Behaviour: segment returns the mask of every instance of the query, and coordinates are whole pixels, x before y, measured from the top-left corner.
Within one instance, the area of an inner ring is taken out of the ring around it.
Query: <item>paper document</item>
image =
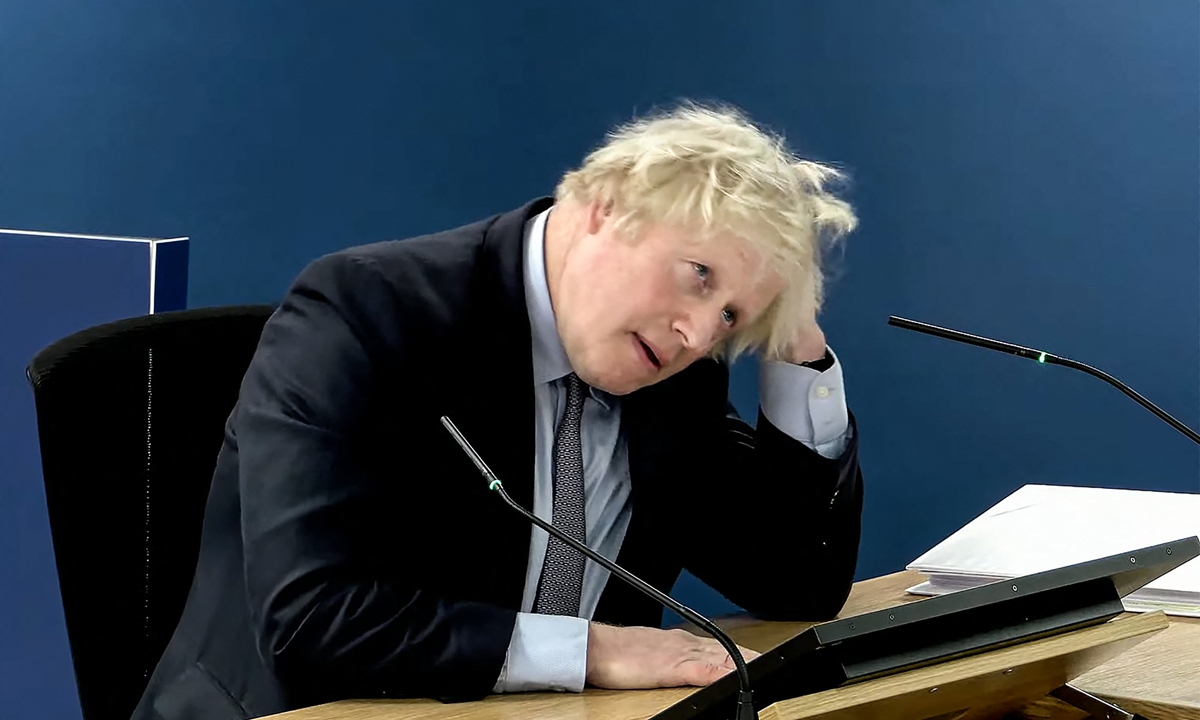
[[[1027,484],[906,566],[930,576],[927,581],[907,590],[914,595],[939,595],[1013,577],[1045,571],[1190,536],[1200,535],[1200,494],[1036,485]],[[1200,557],[1154,580],[1125,599],[1125,608],[1131,611],[1162,610],[1169,614],[1200,617]]]

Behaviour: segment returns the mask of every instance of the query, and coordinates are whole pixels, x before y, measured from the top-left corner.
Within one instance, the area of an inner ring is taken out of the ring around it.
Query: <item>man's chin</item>
[[[615,377],[600,375],[594,381],[590,381],[580,375],[589,385],[616,397],[630,394],[660,382],[674,374],[677,370],[668,372],[662,370],[650,376],[630,377]]]
[[[626,382],[619,382],[615,383],[598,380],[599,381],[587,383],[592,387],[614,396],[623,396],[645,387],[645,383],[636,385]]]
[[[633,393],[656,382],[658,378],[643,378],[615,377],[601,373],[590,378],[579,372],[580,377],[590,386],[614,396],[621,396]]]

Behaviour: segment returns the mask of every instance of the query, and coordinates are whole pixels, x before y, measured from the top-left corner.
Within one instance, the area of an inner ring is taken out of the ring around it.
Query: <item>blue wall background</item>
[[[42,348],[67,335],[92,326],[149,312],[151,305],[151,273],[155,275],[153,306],[158,311],[179,310],[186,304],[187,240],[158,243],[154,251],[149,241],[118,241],[94,238],[30,236],[0,231],[0,500],[0,704],[19,692],[17,706],[29,712],[11,717],[60,717],[75,711],[66,629],[61,605],[42,478],[34,398],[24,372],[31,358]],[[98,474],[97,483],[110,480]],[[10,717],[2,708],[0,718]]]
[[[823,323],[846,368],[851,404],[859,419],[868,484],[861,576],[893,571],[1024,482],[1043,482],[1200,491],[1200,454],[1151,416],[1092,379],[885,327],[887,314],[900,314],[1041,347],[1106,368],[1194,426],[1200,417],[1200,6],[1192,0],[998,0],[655,2],[562,3],[545,0],[482,2],[152,0],[6,0],[0,4],[0,226],[128,235],[192,236],[190,306],[275,300],[304,263],[335,248],[459,225],[541,195],[617,121],[680,97],[727,100],[782,132],[806,155],[840,162],[857,178],[852,195],[864,222],[846,246]],[[24,676],[0,678],[0,708],[16,717],[76,717],[65,650],[50,642],[0,651],[22,657]],[[704,609],[720,609],[720,600],[687,583],[679,591]],[[738,401],[752,406],[753,367],[738,371]],[[0,607],[0,623],[24,622],[14,607]]]

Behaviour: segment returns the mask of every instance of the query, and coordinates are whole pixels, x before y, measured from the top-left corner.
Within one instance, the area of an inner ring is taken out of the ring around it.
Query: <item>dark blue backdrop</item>
[[[868,486],[861,575],[893,571],[1021,484],[1031,481],[1200,491],[1200,459],[1195,448],[1112,390],[1084,376],[888,329],[886,315],[903,314],[1034,345],[1107,368],[1192,425],[1200,419],[1200,31],[1200,7],[1192,0],[945,0],[821,2],[556,2],[142,0],[6,0],[0,7],[0,226],[192,239],[191,306],[274,300],[306,261],[339,247],[458,225],[545,193],[617,121],[680,96],[731,101],[787,135],[802,152],[849,168],[863,223],[847,247],[823,322],[846,367],[851,404],[860,421]],[[74,716],[65,650],[49,644],[13,648],[29,677],[0,677],[0,707],[18,717]],[[738,401],[752,406],[752,371],[739,373]],[[681,591],[709,610],[720,604],[690,585]],[[0,623],[23,622],[13,608],[0,607]]]

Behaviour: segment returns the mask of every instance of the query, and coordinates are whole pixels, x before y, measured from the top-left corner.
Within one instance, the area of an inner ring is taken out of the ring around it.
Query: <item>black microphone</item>
[[[1194,442],[1200,445],[1200,435],[1113,376],[1098,369],[1080,362],[1035,349],[987,338],[900,317],[890,316],[887,324],[894,326],[1022,357],[1034,360],[1043,364],[1059,365],[1081,371],[1098,378],[1115,387]]]
[[[727,651],[735,664],[740,687],[735,720],[757,720],[758,716],[753,706],[748,670],[744,659],[737,645],[714,623],[697,612],[664,593],[527,510],[513,500],[505,491],[500,481],[449,418],[442,415],[441,422],[488,482],[488,489],[497,492],[508,505],[536,525],[608,570],[624,581],[701,628],[717,640]]]

